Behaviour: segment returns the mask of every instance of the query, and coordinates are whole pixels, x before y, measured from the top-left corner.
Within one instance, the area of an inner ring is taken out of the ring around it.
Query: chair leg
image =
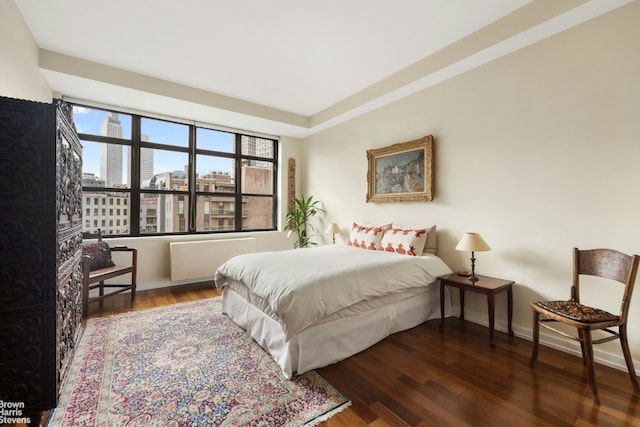
[[[585,361],[587,367],[587,371],[588,377],[594,400],[594,404],[595,402],[598,406],[600,404],[600,400],[596,382],[594,365],[593,346],[591,332],[589,329],[579,329],[579,335],[582,340],[582,344],[584,349]]]
[[[104,281],[100,281],[99,284],[99,296],[104,296]],[[99,301],[99,308],[101,311],[104,307],[104,300],[102,297]]]
[[[587,360],[588,358],[585,352],[585,346],[583,337],[581,333],[583,331],[579,330],[578,329],[580,339],[579,341],[580,343],[582,356],[583,366],[586,366],[587,364]]]
[[[88,281],[89,271],[88,262],[83,262],[83,275],[82,286],[83,286],[82,295],[83,303],[82,314],[83,322],[87,317],[88,313],[89,297],[89,286]],[[86,268],[85,266],[84,264],[86,264]]]
[[[134,271],[132,274],[131,285],[132,283],[131,294],[131,299],[132,303],[135,299],[136,295],[137,280],[136,275],[137,275],[137,271]]]
[[[636,392],[640,391],[640,385],[637,378],[633,361],[631,356],[627,338],[626,328],[626,324],[619,327],[619,335],[621,343],[622,349],[629,374],[633,387]]]
[[[533,346],[531,358],[529,364],[530,367],[534,367],[534,365],[537,359],[538,354],[539,342],[539,319],[540,315],[537,311],[533,310],[533,334],[532,338],[533,342]]]

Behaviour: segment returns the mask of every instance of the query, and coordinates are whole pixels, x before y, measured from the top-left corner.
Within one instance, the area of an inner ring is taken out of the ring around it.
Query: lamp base
[[[469,277],[467,278],[474,284],[480,279],[475,276],[475,258],[474,251],[472,251],[471,254],[471,273]]]

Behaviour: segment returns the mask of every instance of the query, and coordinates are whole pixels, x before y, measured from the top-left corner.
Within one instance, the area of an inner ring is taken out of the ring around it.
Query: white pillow
[[[380,243],[386,230],[390,226],[378,226],[362,225],[354,222],[352,227],[347,245],[372,250],[376,250]]]
[[[391,228],[399,228],[422,229],[426,229],[428,233],[427,234],[425,245],[421,252],[435,255],[437,251],[437,230],[436,225],[432,225],[427,227],[419,226],[405,226],[397,223],[393,223]]]
[[[388,252],[392,252],[412,256],[422,256],[429,231],[425,228],[414,229],[410,228],[400,228],[392,227],[390,230],[386,231],[377,250],[382,250]]]

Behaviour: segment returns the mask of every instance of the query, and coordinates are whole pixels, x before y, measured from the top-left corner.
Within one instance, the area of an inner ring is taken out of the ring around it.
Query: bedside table
[[[467,276],[462,276],[456,273],[452,273],[438,277],[440,284],[440,297],[441,315],[440,328],[444,328],[444,290],[445,286],[459,289],[461,310],[460,319],[464,321],[464,301],[465,291],[469,291],[483,294],[487,296],[490,337],[490,343],[492,347],[495,347],[494,319],[495,315],[495,295],[507,291],[508,315],[508,335],[513,336],[514,334],[512,328],[513,302],[512,286],[515,282],[481,275],[477,275],[479,280],[474,282],[470,281]]]

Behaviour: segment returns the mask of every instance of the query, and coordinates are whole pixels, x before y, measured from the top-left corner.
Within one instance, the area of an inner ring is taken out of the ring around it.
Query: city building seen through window
[[[93,233],[100,229],[105,236],[134,236],[168,234],[217,233],[276,229],[277,184],[277,139],[211,128],[74,104],[74,121],[82,144],[83,178],[83,231]]]

